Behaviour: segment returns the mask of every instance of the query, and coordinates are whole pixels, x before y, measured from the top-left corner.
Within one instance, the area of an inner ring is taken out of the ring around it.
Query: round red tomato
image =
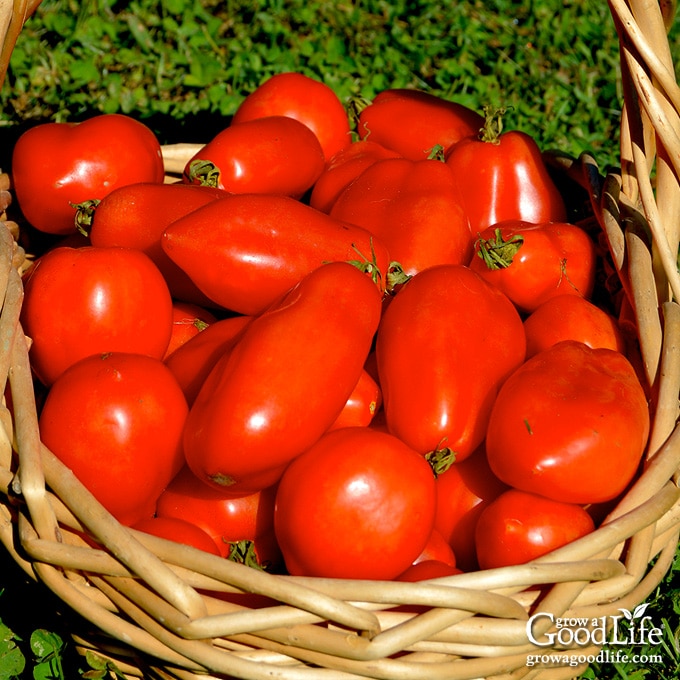
[[[335,93],[328,85],[301,73],[287,72],[269,77],[241,102],[232,119],[232,124],[270,116],[288,116],[305,124],[315,133],[321,145],[326,160],[330,159],[333,155],[351,143],[349,118],[341,101]]]
[[[432,532],[435,506],[434,476],[426,460],[394,436],[359,427],[341,429],[327,434],[289,465],[280,481],[274,513],[275,530],[287,569],[291,574],[352,579],[393,579],[407,569],[424,549]]]
[[[595,527],[592,519],[586,510],[578,505],[556,501],[510,488],[483,510],[477,523],[476,534],[477,554],[480,567],[486,569],[522,564],[539,557],[592,532]]]
[[[153,516],[142,520],[134,524],[133,528],[141,532],[193,547],[215,555],[221,555],[218,545],[206,532],[195,524],[185,519]]]
[[[38,259],[24,277],[25,293],[21,316],[24,331],[32,340],[30,355],[33,370],[43,383],[49,385],[67,368],[78,360],[92,354],[107,352],[139,353],[160,359],[164,356],[172,334],[172,301],[165,279],[147,255],[135,249],[118,247],[102,248],[92,246],[79,248],[61,247],[49,251]]]
[[[169,369],[158,359],[136,354],[116,352],[88,356],[70,367],[55,381],[47,395],[39,420],[41,436],[44,443],[76,476],[104,507],[123,523],[129,525],[153,515],[156,500],[183,465],[182,433],[188,410],[185,398]]]
[[[31,128],[20,136],[13,150],[11,171],[13,187],[18,205],[27,221],[40,231],[55,234],[69,234],[76,231],[76,204],[102,198],[118,187],[138,182],[164,182],[164,166],[160,144],[154,133],[141,122],[122,114],[102,114],[79,123],[44,123]]]
[[[586,504],[610,501],[623,492],[636,473],[646,446],[650,423],[648,401],[633,366],[622,353],[608,349],[593,349],[577,341],[565,340],[530,358],[508,378],[501,388],[493,406],[486,437],[486,449],[490,467],[499,478],[510,486],[563,502]]]
[[[257,193],[286,195],[299,199],[309,190],[321,174],[325,164],[324,154],[316,135],[303,123],[287,116],[268,116],[231,125],[219,133],[187,162],[183,178],[185,182],[213,186],[231,193]]]
[[[462,570],[445,562],[434,560],[425,560],[414,564],[407,568],[403,573],[396,577],[396,581],[415,582],[451,576],[462,573]],[[416,607],[417,610],[424,611],[425,607]],[[407,609],[413,609],[412,606]]]

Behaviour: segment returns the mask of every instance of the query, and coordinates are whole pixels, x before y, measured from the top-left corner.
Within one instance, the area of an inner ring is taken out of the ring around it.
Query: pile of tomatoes
[[[23,330],[30,339],[42,440],[118,520],[128,526],[275,571],[326,577],[412,580],[525,562],[593,531],[608,506],[627,490],[641,463],[650,426],[648,399],[613,313],[593,301],[601,252],[591,232],[567,220],[567,209],[534,139],[519,130],[503,131],[503,111],[477,112],[421,91],[386,90],[351,115],[328,86],[298,73],[271,77],[245,99],[226,128],[188,159],[181,177],[169,179],[157,137],[140,121],[121,115],[101,115],[77,124],[44,123],[25,132],[16,143],[10,170],[17,204],[30,228],[52,239],[24,274]]]

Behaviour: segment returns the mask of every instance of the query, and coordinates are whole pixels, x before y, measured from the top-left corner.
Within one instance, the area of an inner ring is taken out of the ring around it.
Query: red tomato
[[[482,570],[526,563],[592,532],[595,527],[592,519],[585,509],[578,505],[556,501],[510,488],[483,510],[477,523],[476,536],[478,561]]]
[[[373,233],[386,247],[392,260],[398,262],[406,273],[410,275],[436,264],[467,264],[472,254],[473,238],[458,189],[448,166],[440,161],[432,160],[412,161],[398,158],[377,161],[364,170],[338,197],[329,214],[337,220],[358,225]]]
[[[116,189],[103,198],[91,211],[91,217],[84,210],[81,216],[86,222],[91,244],[98,247],[121,246],[139,249],[149,256],[163,274],[172,295],[177,299],[204,305],[209,301],[186,275],[168,256],[163,250],[161,243],[162,234],[170,223],[204,205],[228,194],[218,189],[177,183],[171,184],[135,183]]]
[[[363,369],[357,383],[341,412],[328,430],[351,426],[368,426],[382,404],[382,399],[379,386],[368,371]]]
[[[513,220],[501,223],[480,232],[475,243],[475,254],[470,263],[470,268],[505,293],[522,312],[530,313],[547,300],[555,296],[568,294],[589,298],[594,288],[596,264],[596,251],[594,242],[582,228],[568,223],[546,223],[536,224]]]
[[[427,461],[394,436],[359,427],[341,429],[327,434],[289,465],[281,479],[277,493],[274,517],[276,535],[289,573],[296,575],[359,579],[393,579],[409,567],[424,548],[432,531],[435,503],[434,475]]]
[[[440,532],[434,527],[431,533],[427,543],[421,552],[412,564],[415,564],[426,561],[434,561],[441,562],[453,567],[456,567],[456,557],[454,552],[450,545],[444,538]]]
[[[407,568],[403,573],[396,577],[396,581],[415,582],[451,576],[462,573],[462,570],[445,562],[434,560],[426,560],[414,564]],[[423,607],[408,607],[410,610],[415,609],[419,611],[424,611]]]
[[[394,150],[404,157],[413,160],[421,160],[427,157],[434,147],[441,146],[445,152],[463,138],[477,133],[484,126],[484,119],[481,115],[459,103],[446,100],[423,91],[396,88],[385,90],[377,94],[370,105],[362,110],[359,117],[358,132],[363,139],[373,141]]]
[[[251,194],[233,196],[203,207],[176,221],[166,229],[163,239],[163,249],[192,279],[201,290],[216,303],[236,313],[250,315],[259,314],[276,301],[307,274],[324,263],[332,261],[365,261],[376,277],[386,274],[389,263],[389,256],[386,249],[377,238],[361,227],[343,223],[290,197]]]
[[[18,204],[26,220],[38,230],[54,234],[70,234],[76,231],[76,204],[95,199],[101,199],[118,187],[138,182],[163,182],[164,167],[160,144],[153,132],[141,122],[122,114],[102,114],[79,123],[44,123],[31,128],[21,135],[14,146],[11,169],[13,186]]]
[[[210,324],[214,323],[217,319],[211,312],[195,304],[176,301],[172,307],[172,333],[168,347],[163,358],[166,359],[189,340],[207,328]]]
[[[274,487],[241,496],[228,495],[206,484],[195,476],[188,467],[184,466],[158,498],[156,509],[157,517],[182,519],[190,521],[198,526],[209,535],[219,548],[222,555],[228,557],[232,544],[244,541],[254,541],[262,537],[268,538],[273,533],[273,516],[276,491]]]
[[[527,360],[503,385],[494,404],[487,433],[486,446],[490,467],[499,478],[511,486],[559,501],[583,504],[605,502],[619,495],[634,477],[646,445],[650,423],[647,399],[633,367],[623,354],[609,349],[592,349],[583,343],[567,340],[559,343]]]
[[[171,373],[160,360],[143,355],[115,352],[88,356],[70,367],[55,382],[47,395],[39,420],[42,441],[76,476],[101,504],[121,522],[130,525],[152,515],[157,498],[183,465],[182,434],[188,410],[184,396]]]
[[[332,89],[325,84],[301,73],[287,72],[269,77],[244,99],[237,109],[232,119],[232,124],[270,116],[288,116],[305,124],[315,133],[321,145],[326,160],[351,143],[349,118],[341,101]]]
[[[489,467],[484,448],[480,447],[469,457],[461,462],[456,462],[437,476],[437,510],[435,520],[435,528],[451,546],[456,557],[457,565],[464,571],[469,572],[478,569],[475,544],[476,523],[481,512],[486,507],[508,487],[495,476]]]
[[[196,548],[215,555],[221,555],[218,545],[206,532],[195,524],[185,519],[165,517],[149,517],[138,522],[132,526],[135,530]]]
[[[189,340],[165,359],[165,363],[175,376],[190,406],[193,403],[199,391],[210,372],[220,358],[229,352],[237,341],[241,332],[250,321],[252,317],[242,316],[237,316],[218,320]]]
[[[462,195],[472,231],[476,233],[500,222],[513,219],[536,223],[566,220],[566,210],[564,202],[545,165],[535,140],[522,131],[510,131],[501,133],[497,118],[490,114],[481,136],[470,136],[453,145],[446,157],[446,162],[451,168]]]
[[[625,351],[625,341],[617,321],[613,316],[589,301],[579,296],[566,294],[550,298],[525,319],[524,324],[527,341],[527,358],[563,340],[576,340],[582,342],[592,348],[606,348],[621,352]]]
[[[342,191],[346,187],[368,167],[377,161],[392,158],[399,158],[399,154],[369,140],[362,140],[354,142],[334,155],[328,162],[325,169],[313,187],[309,199],[309,204],[316,209],[329,213],[335,201]]]
[[[152,261],[143,252],[129,248],[99,248],[94,246],[78,248],[60,247],[50,251],[38,259],[24,277],[25,294],[21,317],[24,330],[32,339],[30,358],[35,373],[44,384],[49,385],[67,368],[78,360],[92,354],[112,351],[144,354],[161,359],[168,346],[172,330],[172,301],[166,282]]]
[[[369,277],[350,264],[337,262],[319,267],[308,275],[279,302],[248,324],[231,352],[216,364],[194,402],[185,429],[185,457],[194,474],[207,483],[236,494],[254,492],[277,481],[286,465],[314,443],[331,425],[338,416],[359,379],[379,321],[381,306],[381,293]]]
[[[525,337],[521,319],[516,309],[507,297],[465,266],[459,265],[440,265],[424,270],[412,277],[394,297],[383,315],[377,337],[376,352],[386,420],[389,430],[417,451],[423,454],[445,447],[455,452],[456,460],[462,461],[478,447],[484,438],[491,408],[499,387],[510,373],[521,364],[525,356]]]
[[[286,195],[299,199],[311,188],[323,171],[325,164],[324,154],[318,139],[311,129],[298,120],[284,116],[269,116],[231,125],[219,133],[188,161],[184,170],[183,180],[188,183],[209,185],[234,193],[257,193]]]

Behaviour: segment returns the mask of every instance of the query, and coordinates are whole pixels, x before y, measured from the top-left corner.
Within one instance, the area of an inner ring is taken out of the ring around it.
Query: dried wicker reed
[[[665,31],[675,8],[639,0],[609,0],[620,36],[624,97],[620,172],[601,179],[593,160],[585,156],[565,168],[588,191],[622,289],[621,313],[637,331],[644,369],[656,403],[644,472],[597,531],[532,563],[418,583],[343,581],[269,575],[192,549],[135,532],[119,525],[40,441],[26,339],[18,319],[23,295],[14,240],[9,229],[0,229],[0,289],[5,291],[0,318],[0,380],[9,386],[14,413],[0,405],[0,539],[15,561],[80,615],[87,625],[73,634],[82,648],[110,656],[129,677],[282,679],[289,680],[371,678],[387,680],[461,680],[465,678],[569,678],[581,674],[586,666],[528,667],[527,655],[541,653],[527,639],[526,622],[531,609],[571,617],[606,617],[644,601],[660,582],[673,560],[680,529],[680,491],[675,481],[680,465],[680,429],[676,428],[680,387],[680,279],[676,266],[680,224],[680,91],[676,83]],[[226,600],[220,594],[246,591],[271,597],[271,606],[255,610]],[[578,647],[556,654],[596,654],[599,649]],[[85,529],[102,545],[98,550],[80,538]],[[7,51],[20,27],[12,15]],[[34,5],[17,9],[22,18]],[[548,631],[537,624],[536,634]]]

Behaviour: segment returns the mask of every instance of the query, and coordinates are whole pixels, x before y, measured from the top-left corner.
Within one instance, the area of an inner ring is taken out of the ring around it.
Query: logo
[[[557,618],[552,613],[538,612],[530,617],[526,625],[527,639],[538,648],[551,648],[550,653],[535,654],[527,656],[527,666],[541,665],[565,665],[574,666],[596,662],[601,663],[663,663],[662,654],[631,654],[631,649],[648,652],[650,647],[661,647],[663,637],[663,629],[655,625],[651,617],[645,613],[650,603],[643,603],[634,608],[632,612],[626,609],[619,609],[622,615],[587,618]],[[603,648],[596,654],[566,654],[563,652],[595,647]]]

